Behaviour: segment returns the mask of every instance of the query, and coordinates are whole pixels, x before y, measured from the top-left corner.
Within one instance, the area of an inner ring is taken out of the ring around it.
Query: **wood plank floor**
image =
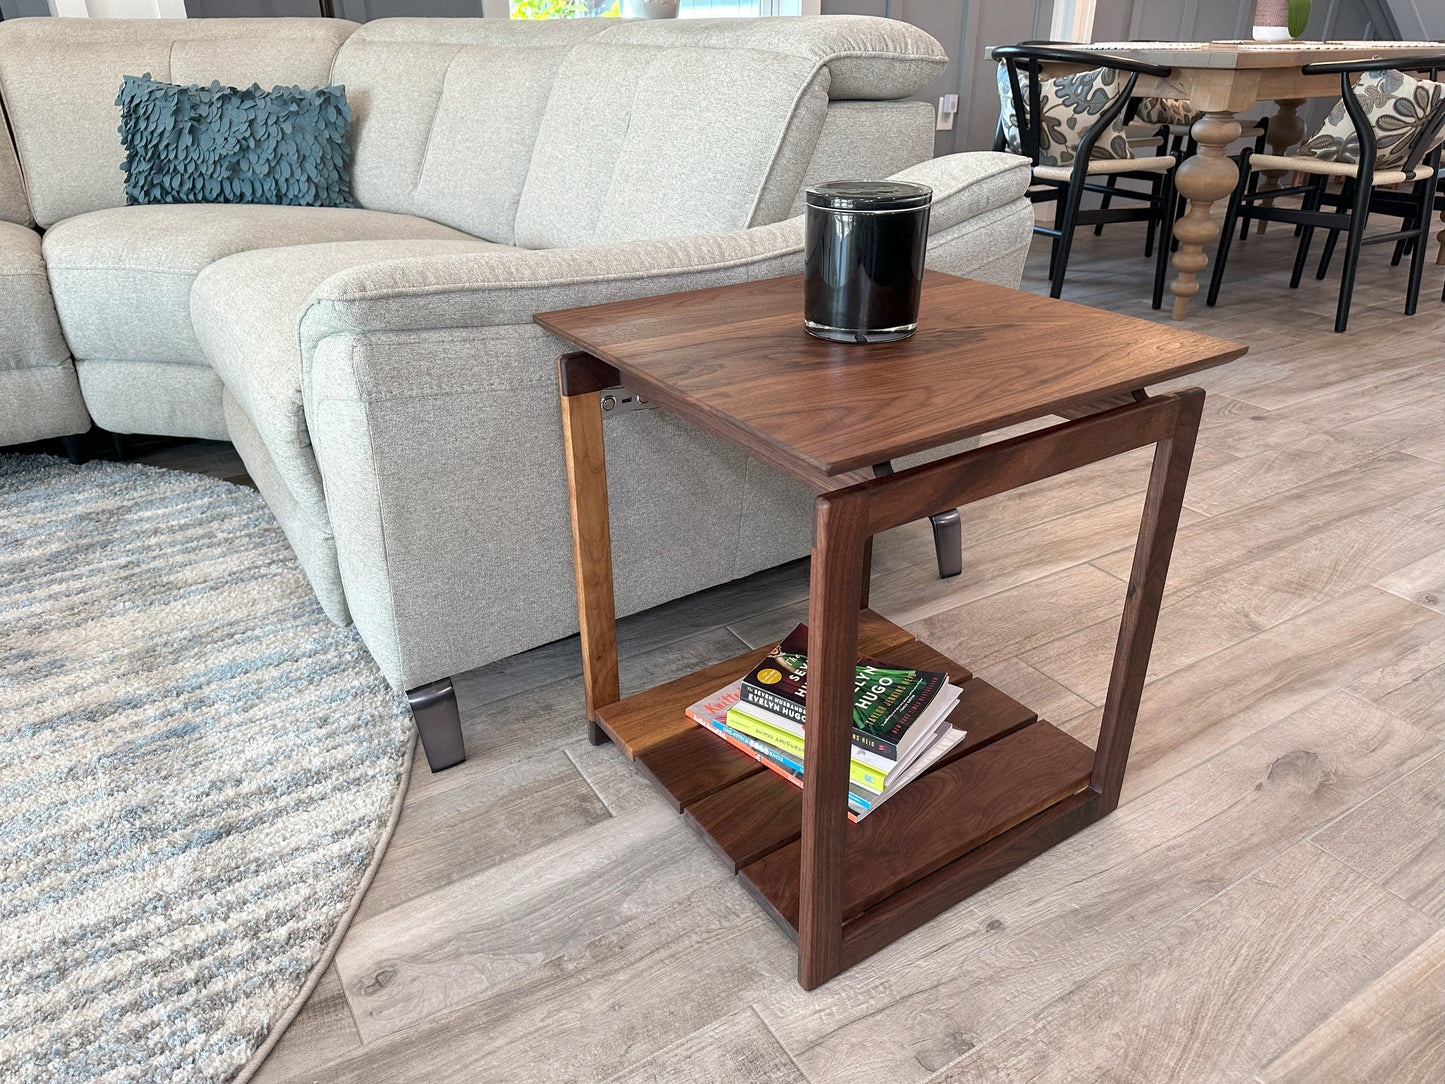
[[[1279,226],[1235,249],[1219,308],[1197,306],[1189,325],[1250,342],[1252,354],[1199,380],[1210,394],[1122,804],[1117,812],[811,994],[795,986],[793,950],[702,843],[614,750],[585,743],[576,639],[542,647],[459,681],[470,759],[435,778],[418,765],[391,850],[333,966],[258,1075],[260,1082],[824,1082],[1169,1081],[1431,1082],[1445,1078],[1445,787],[1445,490],[1445,323],[1439,266],[1430,265],[1419,315],[1402,318],[1404,275],[1380,248],[1366,250],[1349,333],[1331,334],[1336,279],[1286,288],[1293,241]],[[1096,729],[1149,456],[1136,453],[973,506],[964,516],[965,573],[938,581],[926,523],[893,531],[876,542],[872,605],[1087,742]],[[621,622],[624,694],[771,640],[805,612],[807,564],[801,561]],[[1079,238],[1066,297],[1148,318],[1149,269],[1136,230]],[[1024,286],[1042,292],[1047,250],[1036,245]],[[233,470],[211,449],[191,469]]]

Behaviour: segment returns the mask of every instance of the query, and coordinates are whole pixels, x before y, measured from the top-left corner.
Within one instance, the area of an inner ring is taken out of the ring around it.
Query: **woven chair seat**
[[[1090,159],[1087,171],[1089,176],[1139,172],[1163,173],[1173,168],[1177,160],[1172,155],[1125,159]],[[1033,168],[1033,176],[1038,179],[1068,182],[1072,176],[1072,166],[1050,166],[1040,165]]]
[[[1281,156],[1261,154],[1255,154],[1250,157],[1250,169],[1255,170],[1274,170],[1297,171],[1313,175],[1335,176],[1353,178],[1358,176],[1358,165],[1306,156]],[[1373,183],[1378,186],[1418,181],[1433,176],[1435,171],[1429,165],[1421,164],[1410,173],[1400,170],[1381,170],[1373,173]]]

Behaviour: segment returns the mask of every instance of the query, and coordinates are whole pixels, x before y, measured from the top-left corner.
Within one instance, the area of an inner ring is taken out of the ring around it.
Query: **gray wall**
[[[315,17],[321,14],[320,0],[185,0],[187,15],[192,18],[215,17],[257,17],[304,16]]]
[[[8,19],[26,16],[45,16],[51,14],[47,0],[0,0],[0,18]]]
[[[936,132],[935,153],[941,155],[963,150],[988,148],[991,144],[999,110],[993,65],[982,60],[984,46],[1047,37],[1052,14],[1052,0],[822,0],[824,14],[852,13],[885,16],[905,20],[928,32],[945,46],[951,62],[939,79],[915,96],[937,107],[938,97],[949,92],[959,94],[959,112],[953,130]]]
[[[1203,41],[1248,38],[1251,32],[1255,0],[1097,0],[1094,41],[1144,40],[1172,40]],[[1380,0],[1315,0],[1304,37],[1312,40],[1393,38],[1397,36],[1391,10]],[[1439,5],[1441,0],[1414,0],[1425,5]]]
[[[378,18],[404,16],[419,17],[480,17],[482,13],[482,0],[334,0],[335,11],[337,15],[360,22]]]
[[[1389,0],[1388,5],[1400,30],[1400,37],[1404,40],[1436,40],[1445,39],[1445,3],[1440,0]]]

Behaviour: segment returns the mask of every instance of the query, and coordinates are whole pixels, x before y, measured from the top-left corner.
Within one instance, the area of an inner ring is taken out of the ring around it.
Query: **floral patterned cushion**
[[[1424,126],[1429,115],[1445,98],[1445,83],[1423,80],[1392,70],[1377,70],[1362,74],[1353,89],[1374,131],[1377,143],[1375,169],[1398,169],[1407,161],[1411,142]],[[1359,159],[1359,140],[1342,98],[1337,102],[1320,129],[1300,147],[1300,155],[1347,163],[1357,163]],[[1445,133],[1437,133],[1427,151],[1445,139]]]
[[[1139,104],[1135,116],[1136,121],[1152,124],[1165,125],[1192,125],[1203,113],[1193,109],[1187,99],[1145,97],[1139,99]]]
[[[1097,68],[1078,73],[1044,80],[1040,87],[1040,108],[1042,116],[1039,156],[1040,165],[1068,166],[1074,163],[1079,142],[1123,88],[1126,77],[1110,68]],[[1018,122],[1006,65],[1002,60],[998,65],[997,80],[1001,105],[1001,121],[1007,148],[1015,153],[1023,153]],[[1123,159],[1132,157],[1121,114],[1096,141],[1091,157],[1097,159]],[[1019,71],[1019,80],[1025,103],[1029,97],[1029,77],[1027,72]]]

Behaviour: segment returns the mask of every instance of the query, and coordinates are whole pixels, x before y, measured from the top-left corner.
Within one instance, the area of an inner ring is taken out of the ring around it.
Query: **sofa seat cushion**
[[[358,209],[257,205],[176,204],[111,208],[77,216],[53,225],[44,236],[44,252],[59,318],[75,358],[205,365],[206,361],[190,320],[190,292],[198,272],[218,260],[243,251],[338,241],[382,241],[407,239],[470,240],[469,235],[423,218]]]
[[[302,397],[298,322],[316,288],[332,275],[349,268],[394,258],[476,252],[505,247],[471,238],[355,241],[250,251],[233,255],[209,265],[197,276],[191,299],[191,318],[204,354],[226,388],[228,418],[233,410],[241,410],[251,425],[250,442],[236,441],[249,469],[253,462],[246,449],[260,441],[270,462],[256,464],[255,480],[279,517],[285,509],[287,537],[308,539],[303,565],[324,602],[336,599],[339,581],[321,477],[311,446]],[[329,559],[317,550],[332,546]],[[336,616],[334,604],[327,609]]]
[[[51,300],[39,236],[32,228],[0,220],[0,446],[84,432],[91,425]]]

